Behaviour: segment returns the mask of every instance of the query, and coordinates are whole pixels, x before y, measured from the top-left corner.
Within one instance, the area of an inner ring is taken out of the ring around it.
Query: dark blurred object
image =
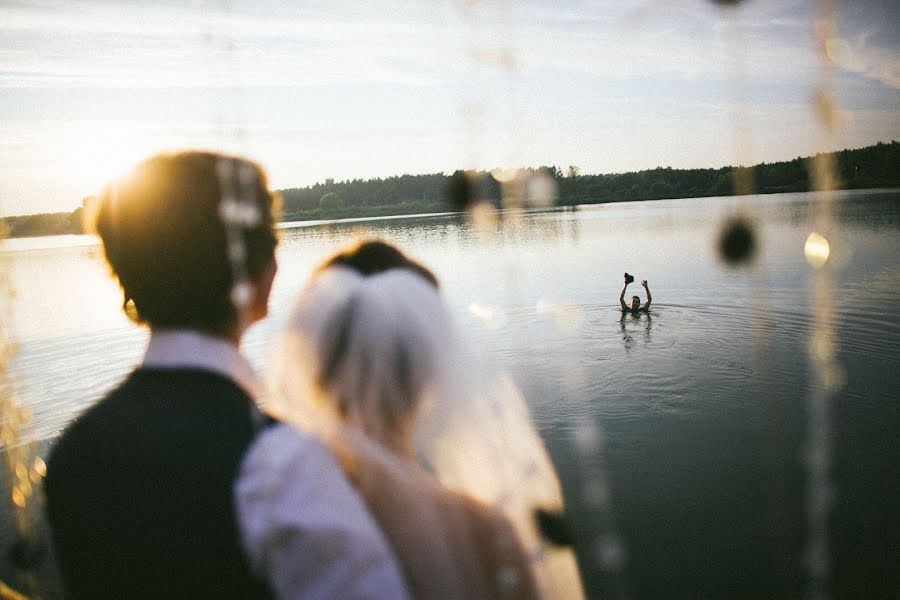
[[[478,198],[478,188],[477,183],[471,175],[465,171],[457,170],[448,178],[446,192],[447,190],[447,201],[453,211],[465,211],[475,203]]]
[[[712,0],[713,3],[721,6],[725,6],[729,7],[736,6],[745,0]]]
[[[634,282],[634,276],[631,275],[626,272],[624,273],[625,283],[628,284]]]
[[[39,538],[18,536],[9,547],[8,552],[8,558],[11,564],[17,569],[23,571],[29,571],[35,569],[43,559],[45,552],[45,547]]]
[[[718,249],[721,257],[728,265],[738,266],[753,260],[756,250],[756,234],[755,229],[749,221],[741,217],[734,217],[725,223],[718,241]]]
[[[574,538],[564,513],[560,512],[553,512],[543,509],[535,509],[534,515],[538,528],[543,538],[557,546],[574,546]]]

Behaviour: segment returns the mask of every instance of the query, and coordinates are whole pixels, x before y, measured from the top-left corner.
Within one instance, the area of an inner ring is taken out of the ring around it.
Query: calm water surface
[[[798,597],[805,591],[804,542],[808,535],[804,449],[808,428],[807,403],[819,384],[810,372],[808,345],[816,320],[810,301],[812,271],[802,255],[814,193],[612,204],[506,217],[491,234],[477,232],[453,215],[286,227],[278,253],[280,269],[273,292],[270,318],[249,333],[244,348],[259,368],[300,284],[320,260],[362,233],[394,241],[434,270],[461,325],[498,367],[510,371],[525,394],[563,480],[585,582],[592,596],[622,591],[633,597]],[[900,374],[900,191],[850,192],[835,207],[840,230],[832,240],[838,353],[844,384],[831,398],[832,459],[831,468],[830,566],[834,596],[886,597],[900,591],[900,440]],[[7,241],[1,256],[16,293],[12,307],[20,352],[12,367],[20,395],[33,408],[35,434],[49,444],[66,424],[136,365],[147,334],[127,322],[119,309],[121,297],[92,238],[70,237]],[[752,269],[727,269],[717,258],[713,242],[724,219],[742,207],[755,219],[761,249]],[[623,318],[617,306],[623,270],[649,280],[654,300],[650,315]],[[623,576],[612,579],[598,567],[599,538],[612,532],[623,542]],[[602,451],[585,453],[584,431],[601,434]],[[597,510],[597,482],[608,490],[612,511]],[[4,564],[0,579],[13,580]]]

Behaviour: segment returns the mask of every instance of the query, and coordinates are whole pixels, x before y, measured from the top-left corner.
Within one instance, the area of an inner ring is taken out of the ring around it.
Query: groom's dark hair
[[[93,225],[102,240],[107,261],[118,278],[124,293],[124,307],[129,316],[157,328],[191,328],[215,334],[229,333],[237,325],[237,312],[231,300],[234,275],[228,252],[226,225],[220,213],[224,195],[249,204],[243,205],[256,214],[237,229],[238,249],[233,249],[251,281],[258,280],[273,258],[276,239],[273,223],[276,198],[268,189],[265,173],[258,165],[246,160],[209,152],[190,151],[153,156],[138,165],[123,179],[109,184],[95,200]]]

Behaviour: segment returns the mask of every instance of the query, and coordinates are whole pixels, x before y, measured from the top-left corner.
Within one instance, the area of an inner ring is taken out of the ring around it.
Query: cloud
[[[456,168],[462,164],[579,164],[594,171],[627,170],[664,164],[683,167],[732,163],[732,119],[744,117],[760,150],[753,158],[773,160],[777,151],[792,157],[816,146],[809,99],[821,75],[812,33],[814,3],[803,0],[772,0],[742,3],[736,10],[720,9],[708,0],[569,0],[559,5],[542,0],[484,0],[480,2],[401,0],[368,0],[362,2],[250,0],[218,1],[58,0],[0,1],[0,108],[10,141],[5,164],[15,164],[19,175],[3,179],[0,195],[39,199],[42,183],[28,181],[65,163],[56,153],[71,123],[122,121],[148,146],[219,146],[231,142],[271,163],[280,185],[300,184],[326,176],[349,177]],[[890,21],[873,0],[869,9],[838,18],[843,37],[832,45],[840,69],[831,82],[845,112],[846,140],[860,146],[897,135],[898,42],[885,28]],[[86,190],[72,187],[67,197],[78,200]],[[471,106],[483,107],[476,117],[465,115]]]
[[[900,89],[900,52],[894,47],[875,46],[872,42],[874,36],[872,31],[865,31],[851,39],[843,38],[837,38],[830,40],[827,46],[828,56],[835,64],[844,69],[881,82],[895,89]]]
[[[647,77],[726,81],[731,75],[728,62],[735,49],[743,55],[742,77],[761,82],[795,82],[799,74],[818,69],[810,36],[797,35],[811,28],[810,7],[793,0],[751,3],[742,11],[717,10],[708,2],[638,1],[611,6],[604,2],[575,2],[559,8],[536,2],[481,4],[469,8],[375,0],[350,6],[311,2],[297,6],[274,3],[248,4],[233,10],[190,4],[121,4],[116,2],[15,4],[0,9],[0,87],[221,87],[350,85],[376,83],[416,87],[455,84],[476,72],[500,77],[508,73],[541,78],[549,73],[621,78]],[[897,59],[888,50],[847,43],[853,51],[845,67],[896,87]],[[729,38],[737,30],[744,41]]]
[[[433,68],[423,58],[433,46],[435,24],[366,15],[295,14],[218,12],[185,4],[174,6],[123,6],[113,3],[82,3],[58,10],[45,10],[46,6],[13,6],[0,9],[0,87],[142,87],[309,86],[342,83],[381,83],[424,87],[436,83]]]

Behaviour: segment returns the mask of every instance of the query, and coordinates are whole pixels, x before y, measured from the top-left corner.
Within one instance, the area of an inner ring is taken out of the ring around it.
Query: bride
[[[268,411],[317,435],[331,448],[393,547],[414,598],[579,598],[583,595],[572,552],[546,546],[535,527],[534,510],[561,511],[562,505],[558,481],[544,449],[529,420],[525,403],[511,382],[478,377],[457,338],[433,273],[384,242],[369,241],[332,257],[319,267],[300,295],[275,352],[270,377]]]

